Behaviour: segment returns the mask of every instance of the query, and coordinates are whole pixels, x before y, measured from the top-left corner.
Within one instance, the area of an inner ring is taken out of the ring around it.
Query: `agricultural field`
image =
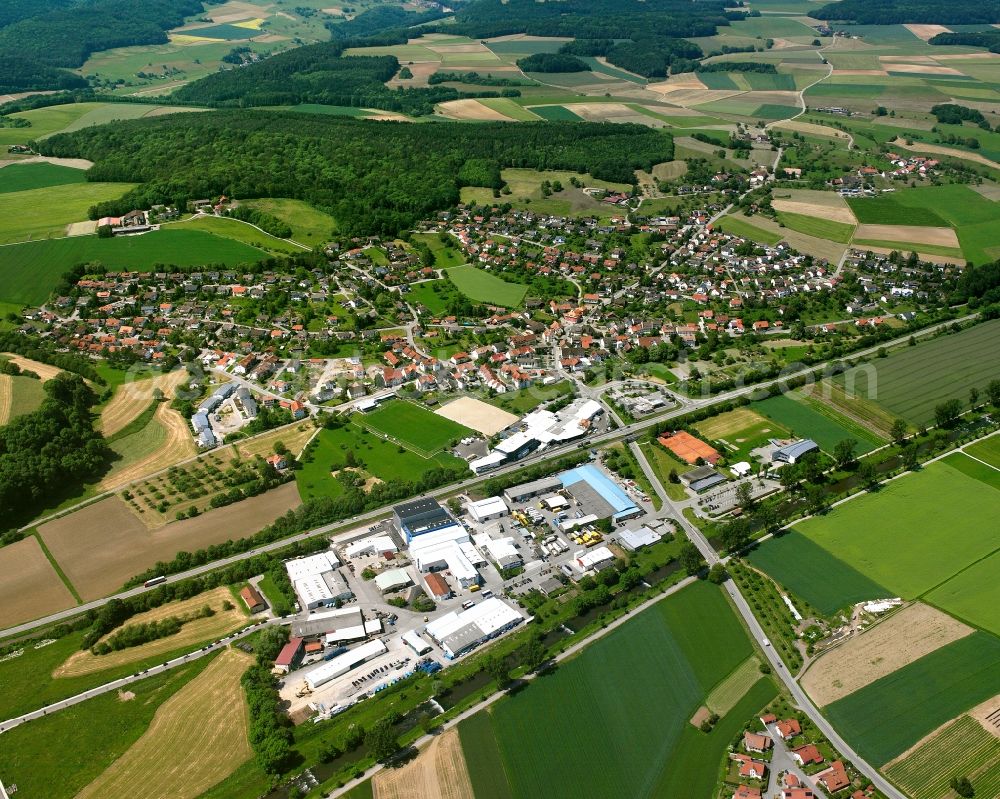
[[[114,183],[77,183],[70,188],[58,185],[33,189],[0,193],[0,244],[4,244],[65,236],[66,225],[88,219],[88,208],[98,203],[119,198],[132,188],[134,184]],[[4,283],[18,278],[14,275],[8,275],[4,265],[8,259],[8,248],[0,248],[0,274],[4,275]],[[10,292],[4,292],[3,299],[11,299]]]
[[[645,442],[640,445],[660,483],[665,490],[669,498],[676,501],[682,501],[687,499],[687,494],[683,486],[679,481],[675,482],[670,479],[671,472],[679,476],[693,468],[674,457],[673,454],[658,444]]]
[[[987,463],[996,468],[1000,468],[1000,435],[999,434],[967,446],[964,449],[966,454]]]
[[[462,265],[466,260],[464,253],[455,245],[455,241],[450,236],[443,241],[437,233],[416,233],[411,236],[412,241],[426,244],[434,256],[436,268],[444,268]]]
[[[423,281],[411,286],[409,291],[406,295],[406,299],[415,306],[424,306],[433,317],[441,316],[445,314],[450,304],[459,296],[457,291],[453,285],[444,279],[434,279]]]
[[[946,582],[926,595],[926,600],[957,617],[1000,636],[1000,580],[996,579],[1000,571],[1000,551],[993,554],[969,566]]]
[[[0,193],[20,192],[86,182],[85,170],[43,162],[42,163],[10,164],[2,168],[0,172]]]
[[[77,263],[99,261],[110,269],[119,268],[148,271],[158,264],[184,266],[220,263],[231,266],[263,260],[268,255],[260,250],[229,238],[224,238],[199,230],[175,230],[166,229],[137,236],[103,239],[93,235],[45,240],[0,247],[0,300],[36,306],[45,301],[61,276]],[[111,186],[120,186],[104,199],[120,196],[128,188],[128,184],[85,184],[88,189],[95,187],[106,190]],[[39,192],[24,192],[0,195],[0,210],[7,199]],[[88,211],[85,207],[65,222],[85,219]],[[96,200],[88,199],[83,204],[88,207]],[[46,214],[38,210],[39,218],[45,218]],[[56,189],[39,190],[43,192],[60,191]]]
[[[142,414],[109,438],[108,444],[117,457],[109,472],[102,477],[98,487],[103,491],[114,490],[144,476],[167,468],[196,454],[197,449],[192,439],[187,421],[165,401],[149,405]]]
[[[383,770],[372,779],[374,794],[379,799],[424,799],[429,796],[438,799],[474,799],[473,790],[463,752],[458,730],[453,728],[437,736],[416,758],[400,768]]]
[[[305,252],[305,247],[296,245],[288,241],[270,235],[246,223],[236,219],[206,215],[198,215],[189,219],[177,222],[167,223],[160,228],[167,231],[186,230],[196,230],[205,232],[221,238],[233,240],[254,248],[277,254],[293,254]]]
[[[837,443],[845,439],[854,438],[857,442],[856,453],[860,455],[871,451],[885,442],[855,422],[842,416],[832,408],[817,402],[808,397],[791,394],[781,394],[756,403],[752,406],[762,414],[788,429],[796,437],[811,438],[827,453],[832,453]]]
[[[789,228],[804,234],[841,243],[850,243],[855,232],[855,226],[836,221],[809,216],[801,214],[779,211],[777,216],[780,223]]]
[[[884,769],[887,776],[915,799],[946,799],[954,795],[949,783],[953,775],[971,775],[971,780],[976,796],[1000,796],[1000,738],[984,728],[982,724],[969,715],[963,715],[930,735],[910,752]]]
[[[708,736],[691,726],[688,721],[714,688],[739,669],[752,653],[752,646],[721,592],[709,584],[698,583],[648,609],[562,666],[552,675],[459,726],[474,790],[494,782],[482,795],[489,797],[533,797],[541,794],[603,796],[679,795],[707,798],[711,795],[726,746],[745,721],[775,696],[772,682],[760,677]],[[628,680],[607,680],[608,673],[629,674]],[[659,679],[666,670],[671,680]]]
[[[4,733],[4,745],[0,750],[0,770],[6,785],[17,784],[21,795],[45,797],[49,799],[72,799],[143,736],[154,719],[158,709],[201,674],[210,663],[211,658],[205,658],[141,681],[130,687],[131,696],[115,693],[105,694]],[[28,684],[24,689],[26,696],[33,691]],[[63,642],[46,647],[51,650]],[[15,665],[20,658],[8,662]]]
[[[170,560],[181,550],[189,551],[255,533],[298,504],[299,498],[293,483],[288,483],[260,495],[151,531],[119,496],[113,496],[38,527],[41,538],[84,600],[98,598],[116,590],[133,576],[151,567],[158,561]]]
[[[740,216],[729,215],[717,221],[716,227],[720,230],[731,235],[738,236],[773,246],[783,239],[779,234],[771,232]]]
[[[119,432],[147,410],[153,399],[154,392],[160,390],[166,398],[173,398],[176,387],[185,381],[187,376],[186,371],[179,369],[164,374],[125,381],[117,386],[112,397],[102,408],[99,419],[99,426],[103,435],[109,437]]]
[[[1000,349],[995,346],[1000,320],[991,320],[954,334],[947,335],[891,352],[887,358],[874,361],[870,364],[852,369],[833,379],[846,390],[848,397],[854,394],[875,402],[914,425],[925,425],[933,422],[935,406],[946,400],[957,398],[964,403],[972,386],[982,390],[1000,371]]]
[[[336,220],[328,214],[300,200],[277,198],[247,200],[240,204],[269,213],[287,223],[292,229],[292,240],[310,247],[320,246],[328,241],[336,227]]]
[[[632,188],[628,185],[595,179],[591,175],[557,170],[539,171],[528,169],[503,169],[501,175],[511,190],[511,194],[504,199],[515,207],[528,209],[543,214],[570,215],[584,214],[606,219],[617,214],[617,209],[602,203],[570,183],[571,177],[579,180],[583,187],[628,192]],[[493,190],[488,188],[462,187],[461,198],[463,202],[477,201],[485,203],[494,202]],[[563,190],[556,192],[547,197],[541,192],[541,184],[547,180],[551,182],[558,181],[563,185]],[[579,104],[573,112],[582,115],[584,107]],[[590,98],[596,102],[597,98]]]
[[[1000,655],[1000,639],[983,632],[974,632],[915,661],[825,707],[823,712],[860,754],[874,764],[885,764],[905,751],[944,723],[1000,692],[1000,671],[995,667]]]
[[[963,452],[954,452],[942,458],[943,462],[969,476],[995,488],[1000,490],[1000,469],[970,457]]]
[[[958,184],[901,189],[888,196],[848,200],[860,224],[911,226],[950,227],[956,232],[963,257],[978,265],[1000,258],[1000,205],[987,199],[967,186]]]
[[[527,286],[515,283],[509,283],[487,272],[470,265],[449,268],[446,272],[448,276],[462,294],[477,302],[515,308],[521,305],[527,292]]]
[[[0,375],[0,425],[4,425],[18,416],[37,410],[45,397],[41,380],[22,376]]]
[[[858,602],[889,597],[892,593],[831,553],[806,536],[796,532],[792,531],[759,545],[747,558],[751,564],[775,578],[794,598],[799,597],[827,616]],[[817,575],[823,575],[823,579],[817,579]]]
[[[77,795],[78,799],[137,799],[193,799],[226,777],[252,755],[248,739],[249,715],[239,678],[252,662],[252,656],[229,648],[219,655],[195,678],[160,706],[145,733],[119,758]]]
[[[375,410],[357,417],[355,422],[375,431],[380,432],[395,442],[400,442],[409,448],[415,449],[419,454],[426,458],[450,448],[451,442],[476,434],[471,429],[435,413],[417,404],[404,400],[396,400],[380,406]]]
[[[339,428],[321,430],[315,440],[315,447],[303,457],[303,467],[295,473],[298,490],[303,500],[322,496],[337,497],[343,495],[344,487],[335,477],[335,473],[347,468],[355,470],[366,482],[365,489],[376,483],[394,480],[411,482],[418,480],[430,468],[464,468],[466,462],[445,453],[439,453],[428,459],[399,445],[393,444],[355,424],[349,423]],[[357,466],[349,467],[347,462],[349,456],[354,458]]]
[[[837,507],[824,516],[810,518],[793,526],[794,534],[804,536],[897,596],[916,598],[996,550],[992,521],[1000,511],[1000,491],[983,489],[985,485],[940,461],[886,484],[879,492],[862,495]],[[788,572],[792,562],[786,561],[787,566],[777,565],[772,575],[782,584],[794,579]]]
[[[32,535],[0,548],[0,627],[4,628],[72,607],[78,602],[64,583],[41,545],[37,536]]]
[[[215,615],[195,618],[183,624],[179,633],[102,655],[95,655],[89,650],[82,650],[74,653],[51,673],[57,679],[88,675],[157,657],[182,649],[194,647],[207,641],[216,640],[244,626],[247,618],[244,605],[228,587],[219,587],[187,599],[171,602],[129,618],[123,627],[160,621],[170,617],[183,618],[196,615],[205,607],[211,608]],[[99,643],[104,642],[122,627],[100,638]]]
[[[812,662],[800,680],[803,687],[817,705],[824,706],[844,697],[952,642],[971,634],[972,628],[925,604],[913,603],[878,621],[859,635],[853,636],[823,653]]]

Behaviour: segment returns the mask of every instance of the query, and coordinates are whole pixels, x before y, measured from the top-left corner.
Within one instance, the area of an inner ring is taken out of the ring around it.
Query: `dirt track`
[[[438,737],[412,761],[399,769],[383,769],[372,780],[374,799],[475,799],[457,729],[451,729]]]
[[[972,628],[935,609],[921,603],[914,603],[866,631],[818,658],[807,670],[800,681],[803,687],[817,705],[821,707],[850,694],[947,644],[971,634]]]

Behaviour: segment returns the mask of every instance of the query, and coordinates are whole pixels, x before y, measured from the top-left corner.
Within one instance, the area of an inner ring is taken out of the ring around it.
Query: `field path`
[[[253,660],[249,655],[229,649],[221,654],[199,675],[164,703],[157,711],[149,727],[142,737],[95,780],[76,796],[80,799],[193,799],[226,777],[238,766],[252,757],[248,740],[249,716],[239,679]]]

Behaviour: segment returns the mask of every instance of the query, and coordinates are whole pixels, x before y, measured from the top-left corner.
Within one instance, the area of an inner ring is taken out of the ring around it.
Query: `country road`
[[[774,674],[778,676],[791,694],[796,704],[810,719],[840,753],[854,764],[856,768],[890,799],[907,799],[907,797],[891,785],[879,772],[850,747],[810,700],[768,641],[766,634],[733,580],[729,579],[722,585],[742,617],[752,636],[768,660]],[[631,448],[643,471],[663,502],[663,508],[670,510],[672,516],[699,550],[709,566],[723,561],[700,530],[677,511],[639,446],[633,443]]]
[[[635,436],[654,424],[700,409],[752,394],[766,388],[783,385],[788,381],[828,366],[827,362],[796,370],[769,380],[732,389],[713,396],[693,400],[659,414],[654,414],[631,424],[586,440],[579,444],[570,444],[544,451],[491,472],[486,476],[474,476],[460,482],[441,487],[426,495],[436,498],[447,497],[475,486],[487,479],[521,469],[538,462],[576,452],[581,446],[594,447]],[[342,543],[365,532],[358,529],[390,514],[392,506],[388,505],[359,515],[349,520],[341,520],[188,570],[184,572],[168,576],[168,584],[206,573],[249,558],[259,553],[273,551],[316,536],[334,533],[336,543]],[[99,608],[112,599],[128,598],[153,589],[138,586],[104,598],[95,600],[31,621],[0,630],[0,638],[20,634],[74,617],[88,610]],[[881,349],[903,344],[912,336],[918,338],[925,337],[953,324],[968,321],[976,316],[972,314],[953,320],[949,320],[851,354],[852,359],[865,358]]]

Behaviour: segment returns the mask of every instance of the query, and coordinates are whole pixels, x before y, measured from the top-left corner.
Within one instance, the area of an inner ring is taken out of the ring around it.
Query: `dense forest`
[[[257,197],[291,197],[305,200],[333,214],[343,234],[395,234],[428,215],[457,203],[466,163],[477,163],[475,174],[495,175],[504,167],[572,170],[615,182],[635,182],[634,169],[648,169],[674,157],[670,135],[641,126],[580,123],[575,125],[482,123],[474,125],[446,122],[425,125],[369,121],[287,112],[224,111],[134,120],[56,135],[36,144],[44,155],[85,157],[96,163],[88,172],[89,180],[143,183],[121,199],[92,208],[94,217],[163,202],[183,207],[188,199],[223,194],[241,199]]]
[[[417,116],[431,114],[436,103],[472,96],[448,87],[390,89],[384,85],[400,68],[395,56],[342,56],[342,51],[353,42],[333,41],[293,49],[241,68],[221,71],[179,88],[172,96],[175,100],[219,107],[255,107],[312,103],[330,105],[378,108]],[[483,91],[474,96],[499,96],[497,92]]]
[[[17,22],[44,13],[72,5],[78,0],[5,0],[0,6],[0,29]]]
[[[554,73],[565,73],[591,71],[591,67],[579,58],[573,55],[560,53],[537,53],[517,60],[517,65],[523,72]]]
[[[1000,30],[987,31],[964,33],[944,33],[938,34],[929,40],[930,45],[955,45],[962,46],[983,47],[994,53],[1000,53]]]
[[[29,515],[41,503],[63,495],[67,488],[96,477],[106,465],[112,453],[99,433],[94,431],[90,409],[98,398],[80,376],[61,374],[44,384],[45,399],[38,410],[17,417],[0,429],[0,518],[9,523]]]
[[[992,128],[980,110],[956,104],[946,103],[936,105],[931,108],[931,112],[936,118],[938,123],[960,125],[967,121],[971,122],[983,129],[988,131]]]
[[[610,63],[646,77],[664,77],[669,71],[680,72],[694,68],[689,60],[701,57],[702,51],[694,44],[683,41],[683,37],[712,36],[718,26],[728,25],[731,20],[744,18],[743,12],[727,12],[725,0],[563,0],[557,3],[542,3],[531,0],[476,0],[456,11],[454,25],[438,29],[480,38],[518,33],[535,35],[573,37],[577,40],[561,48],[560,52],[573,55],[604,56]]]
[[[325,27],[331,32],[332,37],[342,39],[366,37],[392,30],[402,30],[438,19],[444,16],[443,12],[435,10],[420,12],[408,11],[400,6],[386,5],[377,5],[346,21],[339,22],[333,21],[325,23]]]
[[[753,62],[745,62],[727,61],[699,65],[696,71],[705,73],[718,72],[735,72],[750,73],[777,74],[777,68],[773,63]]]
[[[0,29],[0,60],[14,73],[0,72],[0,84],[11,84],[22,89],[62,89],[85,84],[80,77],[70,84],[68,74],[53,68],[75,68],[81,66],[93,52],[124,46],[163,43],[168,41],[165,31],[183,24],[185,17],[203,11],[202,0],[150,0],[134,5],[114,0],[89,0],[72,5],[61,3],[19,1],[13,10],[0,11],[0,18],[18,19]]]
[[[985,24],[1000,23],[1000,3],[977,0],[954,0],[944,4],[936,0],[839,0],[808,12],[810,17],[823,20],[849,21],[861,24],[881,25],[914,23],[937,24]]]
[[[642,34],[636,34],[636,38],[622,41],[610,39],[578,39],[567,43],[560,48],[560,53],[584,56],[603,56],[612,64],[645,77],[665,77],[671,73],[692,71],[697,65],[697,60],[703,56],[703,52],[699,46],[684,39]]]

